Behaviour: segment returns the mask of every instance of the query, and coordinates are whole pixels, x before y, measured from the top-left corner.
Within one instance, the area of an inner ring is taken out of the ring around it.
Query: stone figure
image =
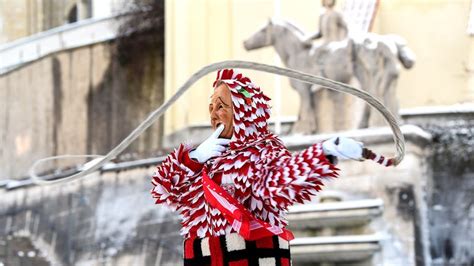
[[[309,36],[305,42],[309,45],[311,45],[311,41],[316,39],[323,38],[323,43],[328,43],[334,41],[340,41],[347,38],[348,32],[348,28],[342,14],[334,9],[336,2],[335,0],[322,0],[321,3],[324,8],[325,6],[325,12],[319,16],[319,30]]]
[[[398,112],[395,96],[395,87],[399,72],[399,62],[407,69],[411,68],[415,61],[413,52],[407,47],[405,42],[401,37],[390,35],[367,34],[358,36],[352,36],[341,40],[324,43],[314,43],[308,47],[306,35],[302,30],[287,21],[272,19],[261,29],[244,41],[245,49],[252,50],[272,45],[286,67],[349,84],[354,77],[359,83],[361,88],[367,91],[382,101],[395,116]],[[345,95],[336,92],[323,90],[306,83],[290,80],[290,84],[299,94],[301,101],[298,117],[291,132],[307,134],[317,133],[322,124],[331,123],[329,127],[331,131],[347,129],[347,125],[354,120],[353,114],[363,113],[362,117],[357,118],[359,121],[355,127],[366,127],[371,125],[370,110],[368,106],[364,108],[363,112],[349,109]],[[328,97],[332,106],[321,108],[321,100],[325,94]],[[326,117],[321,114],[328,113],[334,114],[331,122],[325,121]]]

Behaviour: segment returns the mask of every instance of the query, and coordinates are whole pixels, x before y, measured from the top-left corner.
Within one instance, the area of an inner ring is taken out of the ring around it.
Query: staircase
[[[383,201],[380,199],[372,199],[341,201],[341,198],[333,197],[329,198],[330,202],[327,202],[329,197],[321,197],[319,203],[311,203],[303,205],[298,205],[291,207],[287,217],[289,221],[289,227],[295,233],[295,238],[291,243],[291,250],[293,261],[295,265],[314,265],[318,263],[326,266],[333,265],[337,265],[341,263],[355,263],[365,265],[371,265],[371,257],[381,249],[380,243],[381,239],[377,233],[370,230],[370,223],[382,215],[383,209]]]

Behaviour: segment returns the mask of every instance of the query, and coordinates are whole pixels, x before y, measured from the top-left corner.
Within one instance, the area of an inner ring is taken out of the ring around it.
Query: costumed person
[[[285,215],[289,206],[307,201],[321,189],[324,180],[337,177],[338,171],[335,165],[337,158],[361,159],[363,149],[362,143],[346,138],[333,138],[321,143],[317,143],[302,151],[294,154],[290,153],[279,138],[268,130],[268,121],[270,114],[269,99],[250,79],[231,69],[219,70],[213,84],[214,90],[209,107],[211,125],[214,131],[212,135],[201,144],[195,148],[182,144],[159,165],[152,179],[153,188],[151,192],[157,204],[164,203],[180,214],[182,219],[182,228],[181,233],[184,237],[184,265],[291,265],[289,241],[294,238],[292,233],[286,229],[287,223]]]

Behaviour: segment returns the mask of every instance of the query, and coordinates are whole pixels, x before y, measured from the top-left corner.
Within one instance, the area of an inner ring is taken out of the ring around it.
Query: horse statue
[[[272,45],[286,67],[298,70],[348,84],[355,78],[361,87],[382,101],[394,115],[398,115],[398,107],[395,95],[395,89],[400,70],[398,61],[407,69],[411,68],[415,61],[413,52],[406,45],[405,41],[400,37],[393,35],[379,35],[370,33],[362,36],[352,36],[340,41],[334,41],[327,43],[312,43],[308,44],[306,34],[292,23],[282,20],[271,19],[267,24],[244,42],[245,50],[252,50]],[[323,124],[331,124],[328,131],[337,131],[346,128],[348,123],[352,123],[353,127],[362,128],[376,124],[377,119],[371,118],[371,108],[367,105],[355,109],[355,103],[350,103],[351,99],[340,93],[327,90],[294,80],[290,80],[290,84],[299,94],[301,101],[298,118],[292,129],[292,133],[312,134],[319,132]],[[326,121],[328,112],[333,117],[333,121]],[[325,96],[331,100],[324,104],[322,100]],[[350,117],[362,113],[360,118]]]

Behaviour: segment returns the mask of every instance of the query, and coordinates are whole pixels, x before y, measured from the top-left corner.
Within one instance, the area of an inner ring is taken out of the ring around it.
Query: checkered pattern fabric
[[[263,238],[253,241],[248,241],[243,238],[237,233],[225,234],[227,235],[190,239],[185,240],[184,245],[184,265],[187,266],[207,265],[212,266],[291,266],[289,242],[278,236],[272,236]]]

